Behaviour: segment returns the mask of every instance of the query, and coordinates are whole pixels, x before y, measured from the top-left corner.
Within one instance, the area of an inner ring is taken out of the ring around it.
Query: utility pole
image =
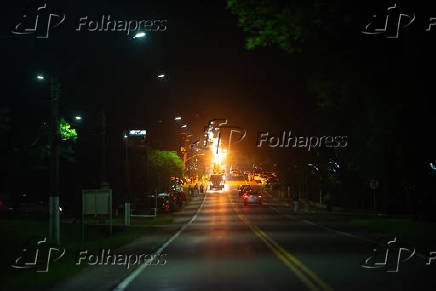
[[[101,128],[102,126],[101,133],[102,150],[101,163],[101,188],[109,188],[109,184],[107,181],[107,169],[106,171],[107,165],[107,155],[106,134],[106,116],[105,111],[106,110],[102,109],[101,114]]]
[[[124,148],[125,152],[124,156],[125,168],[125,174],[126,192],[127,190],[126,196],[126,200],[130,202],[131,197],[130,194],[130,186],[129,167],[129,163],[128,150],[129,152],[128,146],[128,142],[129,136],[128,131],[124,131],[123,135],[124,143]]]
[[[50,147],[49,182],[50,186],[49,199],[49,239],[57,244],[60,244],[60,220],[59,201],[60,183],[59,166],[60,144],[59,119],[60,84],[55,76],[50,76],[50,97],[51,113],[50,136]]]

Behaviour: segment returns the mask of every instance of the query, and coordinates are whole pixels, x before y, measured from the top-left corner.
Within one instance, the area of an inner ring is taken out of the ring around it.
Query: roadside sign
[[[136,136],[146,136],[146,130],[129,130],[129,135]]]
[[[110,222],[110,232],[112,235],[112,189],[91,189],[87,190],[82,190],[82,240],[84,240],[85,230],[85,218],[87,215],[91,215],[95,216],[100,215],[105,215],[109,216]]]

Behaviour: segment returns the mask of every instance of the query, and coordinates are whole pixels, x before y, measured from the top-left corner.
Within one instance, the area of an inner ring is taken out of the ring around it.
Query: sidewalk
[[[333,206],[331,211],[327,209],[326,205],[321,205],[317,203],[311,201],[307,201],[307,204],[303,199],[299,199],[299,213],[310,214],[325,214],[334,215],[355,216],[382,217],[387,215],[376,211],[368,210],[348,210]],[[276,204],[279,207],[287,207],[293,209],[293,202],[291,198],[285,197],[281,198],[277,195],[273,195],[267,188],[264,192],[264,196],[269,198],[269,200]]]
[[[205,195],[201,195],[198,197],[193,197],[189,203],[182,209],[174,213],[175,218],[172,224],[168,226],[160,228],[154,227],[152,232],[148,232],[148,228],[144,228],[144,236],[131,242],[124,246],[116,250],[111,250],[111,254],[124,255],[152,255],[166,241],[187,222],[193,217],[201,205]],[[124,278],[135,269],[135,266],[129,268],[125,265],[107,265],[99,263],[95,265],[86,267],[78,273],[64,281],[53,286],[50,290],[79,290],[83,291],[88,290],[111,290]],[[163,267],[160,265],[150,265],[151,268],[158,268]],[[106,249],[102,245],[101,250]],[[77,254],[77,260],[78,260],[80,254]],[[95,254],[97,257],[101,254]],[[70,262],[76,265],[76,262]]]

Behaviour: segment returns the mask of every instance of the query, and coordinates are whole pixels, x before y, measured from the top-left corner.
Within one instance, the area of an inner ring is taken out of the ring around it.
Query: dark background
[[[49,39],[37,39],[33,36],[17,36],[9,33],[24,11],[33,7],[32,1],[14,1],[4,5],[0,22],[1,34],[0,54],[2,67],[0,75],[2,87],[1,105],[11,109],[11,128],[2,138],[3,153],[31,144],[42,124],[49,119],[48,86],[34,80],[37,73],[55,72],[62,84],[61,115],[70,120],[76,114],[83,114],[82,124],[71,124],[78,129],[79,139],[75,147],[75,163],[62,162],[62,199],[77,201],[81,189],[98,187],[100,166],[99,121],[100,111],[104,108],[107,116],[108,136],[108,178],[116,193],[123,192],[121,131],[130,128],[144,128],[149,130],[148,143],[157,148],[177,151],[178,141],[174,136],[174,115],[183,115],[194,135],[201,136],[203,127],[213,118],[227,118],[230,123],[247,129],[247,138],[234,148],[243,161],[250,160],[262,161],[269,168],[275,163],[288,172],[291,165],[317,158],[317,153],[308,153],[306,149],[258,149],[255,145],[258,131],[292,130],[297,135],[349,135],[348,157],[362,155],[357,144],[369,137],[366,132],[351,130],[355,113],[366,106],[378,108],[379,118],[367,128],[371,132],[387,123],[392,124],[390,133],[380,131],[385,140],[374,140],[375,147],[383,153],[374,157],[374,173],[379,166],[377,159],[391,153],[402,157],[401,164],[394,155],[382,163],[386,168],[380,175],[385,180],[394,180],[401,176],[413,176],[413,184],[421,187],[422,192],[432,192],[428,180],[428,163],[434,160],[434,88],[433,74],[436,31],[424,32],[429,16],[436,16],[436,10],[425,4],[397,3],[408,12],[413,11],[418,16],[414,24],[397,39],[364,36],[360,32],[373,13],[382,13],[392,3],[378,2],[347,3],[343,1],[332,1],[331,7],[344,7],[353,18],[353,22],[319,41],[323,49],[308,46],[302,54],[289,55],[275,46],[249,51],[244,48],[246,34],[237,26],[237,17],[231,14],[224,1],[89,1],[46,2],[50,8],[66,14],[66,21],[60,28],[51,30]],[[353,72],[351,77],[371,85],[364,88],[377,92],[381,99],[373,98],[368,105],[361,99],[363,88],[356,87],[345,108],[326,116],[318,111],[306,79],[312,75],[322,73],[342,79],[344,71]],[[167,19],[168,31],[151,33],[143,40],[134,40],[124,32],[75,32],[79,17],[97,18],[103,14],[109,14],[116,19]],[[48,178],[44,169],[24,171],[27,158],[22,155],[23,171],[15,172],[8,167],[3,168],[3,191],[34,191],[44,195]],[[365,187],[369,173],[357,179],[347,178],[343,191],[367,192]],[[401,103],[401,112],[394,118],[383,118],[387,108],[393,108]],[[159,81],[154,77],[162,71],[169,77]],[[337,66],[324,60],[337,58]],[[396,192],[387,187],[386,193]],[[340,123],[351,126],[332,126]]]

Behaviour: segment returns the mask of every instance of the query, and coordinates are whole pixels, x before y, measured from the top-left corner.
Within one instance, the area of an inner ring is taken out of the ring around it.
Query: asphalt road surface
[[[118,284],[118,290],[436,290],[435,266],[425,266],[426,259],[415,256],[407,262],[400,262],[399,272],[387,272],[383,268],[369,269],[360,266],[364,259],[372,255],[372,243],[345,233],[336,232],[311,223],[296,215],[284,215],[266,201],[263,206],[243,206],[235,190],[228,190],[221,192],[208,192],[205,196],[202,206],[194,220],[175,236],[163,250],[168,260],[164,266],[143,268],[132,273]],[[390,264],[395,262],[395,251],[389,256]],[[401,260],[407,257],[402,253]]]

